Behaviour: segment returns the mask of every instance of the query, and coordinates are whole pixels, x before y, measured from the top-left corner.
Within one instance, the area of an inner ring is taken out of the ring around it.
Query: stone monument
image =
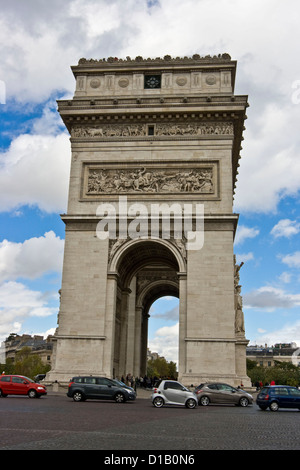
[[[164,295],[179,297],[179,380],[188,385],[208,381],[224,381],[233,385],[251,386],[246,373],[246,341],[237,265],[234,258],[233,245],[238,218],[233,212],[233,196],[238,171],[247,100],[247,96],[234,96],[236,64],[228,54],[201,57],[196,54],[191,57],[137,58],[92,60],[82,59],[72,69],[77,84],[73,99],[58,101],[59,112],[70,134],[72,155],[67,213],[61,216],[66,226],[61,298],[52,368],[46,379],[66,384],[73,375],[86,374],[120,377],[129,373],[138,376],[146,374],[147,336],[149,311],[153,302]]]

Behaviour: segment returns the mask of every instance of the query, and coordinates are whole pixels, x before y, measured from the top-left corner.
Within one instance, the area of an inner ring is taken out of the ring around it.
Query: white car
[[[160,380],[154,388],[152,393],[151,400],[154,406],[159,408],[165,405],[181,405],[191,409],[196,408],[198,403],[196,395],[180,383],[176,381],[172,380]]]

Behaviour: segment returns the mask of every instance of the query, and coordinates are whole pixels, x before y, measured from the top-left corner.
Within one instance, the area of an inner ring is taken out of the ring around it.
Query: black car
[[[258,395],[256,400],[256,404],[263,410],[265,410],[269,407],[271,411],[276,411],[280,408],[298,408],[300,411],[300,391],[296,387],[286,386],[271,386],[264,386]]]
[[[75,402],[84,401],[87,399],[103,399],[107,400],[111,399],[116,401],[118,403],[122,403],[131,400],[135,400],[136,394],[134,390],[124,384],[124,385],[117,381],[105,377],[85,376],[77,376],[70,380],[67,396],[73,398]]]

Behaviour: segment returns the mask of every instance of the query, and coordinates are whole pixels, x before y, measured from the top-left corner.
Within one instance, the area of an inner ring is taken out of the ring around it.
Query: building
[[[256,362],[258,366],[266,367],[270,367],[274,366],[276,362],[290,362],[295,365],[300,366],[300,348],[297,347],[296,343],[279,343],[269,347],[266,343],[264,346],[249,345],[246,349],[246,358]]]
[[[42,336],[36,335],[32,336],[27,334],[19,335],[15,334],[11,334],[1,345],[0,359],[0,363],[4,363],[8,360],[15,362],[16,355],[22,348],[27,347],[31,348],[31,353],[39,356],[44,364],[51,365],[52,358],[53,342],[53,336],[48,336],[45,340]]]
[[[60,307],[52,368],[46,379],[66,384],[72,375],[81,373],[108,376],[125,376],[130,371],[135,376],[142,376],[146,373],[148,321],[151,304],[158,298],[169,295],[179,297],[179,379],[183,384],[200,383],[207,380],[225,381],[235,385],[251,385],[246,373],[246,340],[238,272],[241,266],[236,265],[232,249],[239,215],[233,213],[233,201],[247,106],[247,96],[234,95],[237,63],[227,54],[202,57],[196,54],[191,57],[135,58],[82,59],[71,69],[77,82],[73,99],[58,101],[58,110],[69,133],[72,156],[67,214],[61,215],[65,226],[65,248]]]

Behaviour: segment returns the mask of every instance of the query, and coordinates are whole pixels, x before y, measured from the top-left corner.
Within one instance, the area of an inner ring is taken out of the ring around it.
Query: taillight
[[[197,389],[196,394],[200,394],[203,390],[198,390]]]
[[[269,399],[269,395],[267,394],[264,399],[267,400]]]
[[[69,387],[75,382],[69,382],[68,388]]]

